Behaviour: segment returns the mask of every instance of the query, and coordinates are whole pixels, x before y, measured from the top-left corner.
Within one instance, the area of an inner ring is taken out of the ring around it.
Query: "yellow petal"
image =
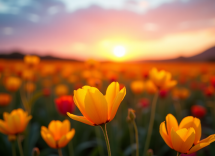
[[[74,94],[74,101],[76,105],[84,117],[85,116],[89,121],[93,122],[88,115],[85,110],[85,106],[84,101],[87,91],[87,90],[82,89],[78,89],[77,92],[75,89]]]
[[[10,134],[11,134],[7,127],[7,126],[4,121],[0,119],[0,132],[1,132],[7,135]]]
[[[179,126],[179,128],[187,128],[187,129],[191,127],[193,127],[195,131],[195,139],[194,144],[197,144],[199,141],[201,137],[201,123],[199,119],[197,118],[195,118],[191,116],[188,116],[184,118],[181,122]]]
[[[94,123],[90,122],[87,118],[83,116],[79,116],[72,114],[71,115],[68,111],[67,114],[67,115],[74,120],[84,123],[89,125],[94,126]]]
[[[170,138],[167,133],[165,123],[165,121],[160,124],[160,129],[159,130],[162,137],[165,142],[169,147],[173,149],[173,148]]]
[[[182,152],[181,150],[181,146],[182,146],[184,142],[182,138],[186,135],[187,131],[187,129],[183,128],[185,129],[181,129],[176,132],[172,127],[171,134],[171,139],[174,150],[179,151],[177,152]]]
[[[106,93],[105,97],[107,101],[108,105],[108,114],[111,114],[112,106],[113,106],[113,102],[119,92],[119,83],[117,82],[112,82],[108,87],[106,91]]]
[[[70,132],[66,134],[66,136],[69,141],[74,137],[75,133],[75,129],[73,128]]]
[[[52,135],[54,139],[55,140],[59,140],[61,138],[61,134],[60,129],[61,131],[62,122],[61,122],[58,120],[54,121],[56,120],[52,120],[48,126],[48,128]]]
[[[103,95],[97,88],[91,87],[91,88],[87,90],[87,93],[84,100],[85,106],[85,111],[86,113],[90,118],[93,122],[94,123],[98,125],[106,123],[108,119],[108,109],[107,102],[104,96]]]
[[[115,117],[117,111],[120,104],[124,98],[126,94],[126,88],[124,87],[125,88],[121,89],[114,101],[113,106],[111,111],[110,120],[110,121],[114,119],[113,118]]]
[[[8,122],[9,113],[5,112],[3,113],[3,117],[6,123],[7,122]]]
[[[171,136],[171,132],[172,128],[176,131],[178,130],[178,123],[176,119],[172,114],[168,114],[166,117],[166,122],[168,135]]]
[[[58,147],[61,148],[67,145],[68,141],[66,137],[66,135],[65,135],[61,137],[57,144],[58,144]]]
[[[29,122],[32,118],[32,116],[29,116],[25,118],[22,128],[22,131],[24,131]]]
[[[209,145],[211,143],[200,143],[192,147],[188,153],[189,154],[191,154]]]
[[[69,119],[68,121],[67,119],[63,121],[62,124],[61,128],[60,129],[61,136],[62,136],[68,133],[70,129],[70,124]]]
[[[204,139],[199,142],[200,143],[211,143],[215,141],[215,134],[211,135]]]
[[[72,130],[61,138],[58,143],[58,147],[61,148],[67,145],[68,143],[73,137],[75,133],[75,131],[73,128]]]
[[[17,125],[15,124],[16,122],[14,116],[15,115],[10,115],[8,118],[8,128],[11,133],[12,131],[12,134],[16,134],[17,132]]]
[[[46,134],[42,131],[41,130],[41,135],[45,142],[52,148],[57,148],[56,143],[53,138],[50,134]]]
[[[187,152],[192,146],[194,142],[195,138],[195,130],[192,128],[190,128],[187,132],[187,134],[182,138],[184,142],[181,147],[180,151],[183,153],[187,153]]]

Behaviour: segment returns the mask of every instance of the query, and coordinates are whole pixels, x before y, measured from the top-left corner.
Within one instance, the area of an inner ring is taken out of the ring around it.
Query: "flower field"
[[[100,62],[91,59],[85,62],[57,61],[40,60],[38,57],[28,55],[22,60],[0,60],[0,156],[108,156],[180,156],[215,156],[215,135],[215,97],[214,93],[215,85],[215,63],[143,63],[124,63]]]

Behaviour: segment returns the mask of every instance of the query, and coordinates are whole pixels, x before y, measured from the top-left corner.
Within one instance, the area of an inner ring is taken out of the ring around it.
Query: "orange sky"
[[[39,7],[35,7],[34,3],[30,3],[20,6],[17,3],[13,5],[9,3],[2,3],[4,7],[0,7],[0,43],[0,51],[8,54],[11,50],[18,49],[28,54],[35,53],[39,55],[51,55],[64,58],[72,58],[84,60],[91,58],[102,60],[122,61],[167,59],[182,56],[188,57],[199,53],[215,45],[215,8],[214,10],[215,1],[211,0],[181,0],[167,1],[163,0],[159,1],[152,1],[146,0],[139,2],[138,0],[107,2],[101,3],[96,0],[87,0],[85,3],[77,2],[72,3],[61,0],[57,2],[53,0],[47,1],[37,1]],[[113,52],[114,47],[119,45],[125,47],[126,51],[125,55],[120,58],[116,57]],[[16,5],[17,7],[15,12],[11,11]]]

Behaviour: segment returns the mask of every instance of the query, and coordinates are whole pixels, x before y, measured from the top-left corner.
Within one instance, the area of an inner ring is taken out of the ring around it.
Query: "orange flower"
[[[171,75],[170,73],[163,70],[159,71],[155,68],[153,68],[150,72],[150,78],[151,80],[155,85],[158,89],[168,89],[166,90],[173,88],[177,83],[177,82],[171,79]]]
[[[32,117],[33,116],[28,116],[28,113],[23,111],[22,109],[15,109],[17,110],[13,110],[10,114],[6,112],[3,113],[4,122],[3,120],[0,120],[0,132],[1,132],[7,135],[15,135],[23,132],[25,129],[28,123]]]
[[[11,101],[11,96],[8,94],[4,93],[0,93],[0,106],[4,106],[8,105]]]
[[[21,84],[21,80],[17,77],[10,77],[6,79],[6,84],[5,85],[6,89],[13,92],[18,90]]]
[[[139,80],[140,81],[136,80],[138,81],[133,81],[130,85],[131,89],[134,93],[139,94],[143,92],[145,88],[145,85],[143,81]]]
[[[208,137],[202,140],[200,140],[201,136],[201,131],[202,131],[201,127],[201,123],[199,119],[192,116],[188,116],[183,119],[179,125],[176,119],[172,114],[168,114],[166,117],[166,123],[165,125],[165,121],[160,124],[160,133],[162,137],[168,146],[173,149],[177,151],[177,152],[189,154],[193,153],[203,148],[211,143],[215,141],[215,134],[211,135]]]
[[[65,147],[74,136],[75,132],[75,129],[70,130],[70,124],[69,120],[65,120],[62,122],[58,120],[52,120],[49,124],[47,129],[45,126],[42,126],[41,129],[41,135],[42,137],[48,145],[52,148],[60,148]]]

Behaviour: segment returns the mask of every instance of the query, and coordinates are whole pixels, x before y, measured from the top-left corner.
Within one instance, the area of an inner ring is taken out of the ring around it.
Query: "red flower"
[[[168,91],[166,90],[160,90],[159,94],[160,98],[166,98],[166,97],[168,93]]]
[[[215,76],[211,77],[210,81],[212,86],[215,87]]]
[[[213,96],[214,92],[214,87],[213,86],[209,86],[204,89],[204,94],[209,97]]]
[[[44,88],[43,91],[42,91],[44,96],[46,97],[50,96],[51,92],[50,89],[46,88]]]
[[[138,103],[141,108],[148,108],[149,104],[149,100],[147,98],[144,98],[140,99]]]
[[[55,104],[56,102],[57,109],[59,112],[60,113],[64,115],[67,115],[67,112],[72,113],[74,112],[75,108],[75,106],[72,96],[62,96],[59,98],[55,99]]]
[[[198,105],[195,105],[191,107],[191,112],[193,116],[200,118],[204,117],[206,113],[206,109],[202,106]]]

